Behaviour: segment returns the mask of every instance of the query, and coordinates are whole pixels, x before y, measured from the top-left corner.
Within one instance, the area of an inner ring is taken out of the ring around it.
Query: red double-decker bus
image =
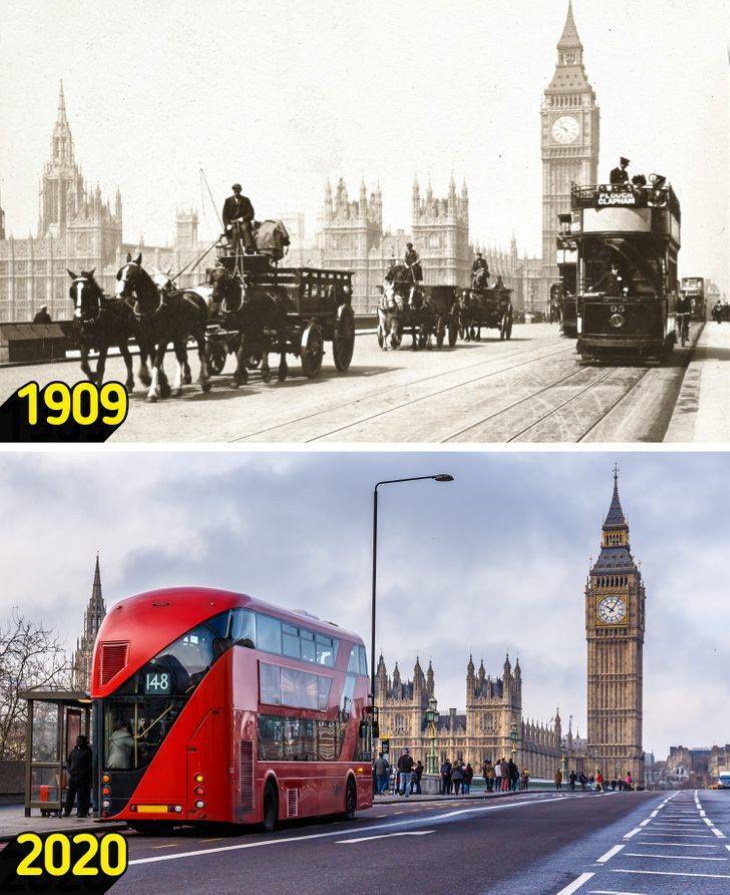
[[[96,641],[92,672],[92,689],[100,813],[102,819],[123,819],[140,831],[153,832],[201,822],[237,824],[263,823],[268,830],[284,819],[340,814],[352,818],[358,810],[372,805],[371,747],[373,734],[365,647],[360,637],[306,613],[290,612],[233,592],[201,588],[175,588],[142,593],[116,603],[103,622]]]

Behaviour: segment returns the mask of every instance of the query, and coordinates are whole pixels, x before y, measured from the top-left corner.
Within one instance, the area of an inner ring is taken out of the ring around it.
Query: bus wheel
[[[352,820],[355,819],[357,808],[357,793],[355,781],[351,778],[349,778],[347,783],[345,805],[345,815],[348,820]]]
[[[276,788],[272,781],[268,781],[265,787],[263,805],[263,824],[264,828],[267,832],[271,832],[275,830],[278,819],[278,798]]]

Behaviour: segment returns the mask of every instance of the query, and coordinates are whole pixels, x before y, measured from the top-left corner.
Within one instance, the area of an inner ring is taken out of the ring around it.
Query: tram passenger
[[[53,321],[48,311],[48,305],[42,305],[39,310],[35,315],[32,322],[36,324],[49,324]]]
[[[488,263],[483,257],[482,252],[478,251],[475,259],[472,265],[471,274],[472,284],[472,288],[488,287],[489,273]]]
[[[621,185],[629,183],[629,176],[627,168],[630,163],[628,159],[621,157],[619,166],[611,170],[610,175],[610,183],[613,185]]]
[[[252,227],[254,216],[254,209],[248,197],[242,195],[242,186],[236,182],[232,187],[233,195],[226,198],[222,213],[222,218],[226,234],[234,249],[235,254],[240,253],[240,242],[242,241],[247,255],[255,252],[255,244]]]
[[[505,288],[502,277],[500,274],[497,278],[494,288],[497,289],[503,289]]]

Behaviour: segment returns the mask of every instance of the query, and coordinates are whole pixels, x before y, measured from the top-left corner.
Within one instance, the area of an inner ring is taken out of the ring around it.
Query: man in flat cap
[[[613,185],[621,185],[629,183],[629,175],[626,169],[631,162],[627,159],[621,156],[620,161],[620,166],[613,169],[610,173],[610,183]]]
[[[406,243],[406,250],[404,258],[404,262],[410,273],[414,284],[420,283],[423,279],[423,274],[420,262],[420,257],[418,253],[414,248],[412,242]]]
[[[249,198],[241,194],[242,188],[240,184],[235,183],[232,188],[234,194],[226,198],[223,208],[222,217],[226,234],[233,246],[236,254],[240,252],[240,241],[242,240],[247,254],[255,253],[255,244],[252,231],[252,224],[254,217],[254,209]]]
[[[488,287],[489,272],[488,264],[481,251],[478,251],[471,270],[472,288]]]

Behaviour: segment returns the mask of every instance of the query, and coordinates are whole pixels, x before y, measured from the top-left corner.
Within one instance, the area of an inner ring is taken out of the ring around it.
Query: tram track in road
[[[304,443],[313,443],[339,434],[431,399],[437,398],[455,391],[522,368],[563,355],[570,355],[575,351],[572,345],[561,345],[557,350],[541,351],[540,355],[523,358],[530,348],[521,348],[496,358],[488,358],[452,369],[443,370],[427,376],[401,384],[372,391],[347,402],[343,402],[270,426],[229,439],[233,442],[261,439],[292,427],[302,426],[331,414],[352,409],[354,405],[391,399],[395,392],[421,387],[428,383],[459,375],[492,364],[497,364],[497,368],[483,373],[405,400],[396,401],[387,407],[334,426],[309,437],[301,439]],[[507,365],[503,363],[516,358],[519,362]],[[291,440],[301,440],[295,436]]]

